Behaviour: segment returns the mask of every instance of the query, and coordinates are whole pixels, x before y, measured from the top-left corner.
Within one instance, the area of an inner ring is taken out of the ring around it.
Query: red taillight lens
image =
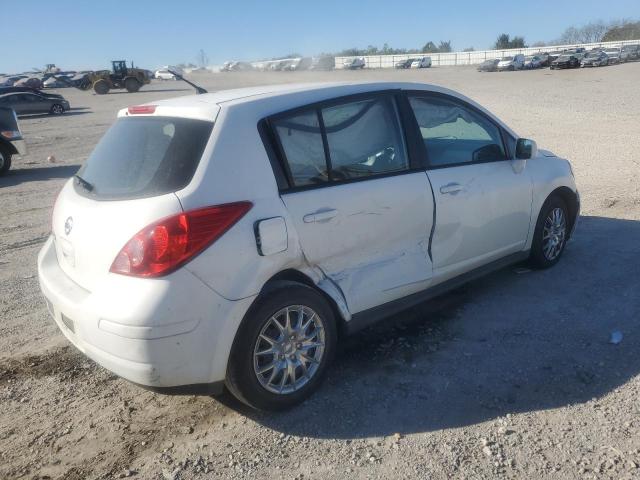
[[[151,114],[155,113],[156,107],[155,105],[141,105],[137,106],[129,106],[128,109],[128,113],[132,115],[141,114]]]
[[[252,202],[237,202],[189,211],[166,218],[148,226],[136,234],[122,249],[116,257],[110,269],[111,273],[142,277],[156,277],[168,274],[188,261],[219,238],[251,209]]]

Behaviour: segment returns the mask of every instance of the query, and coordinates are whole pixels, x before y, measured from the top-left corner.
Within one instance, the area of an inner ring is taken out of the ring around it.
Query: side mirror
[[[516,145],[516,150],[515,155],[516,159],[526,160],[537,156],[537,145],[535,141],[529,139],[523,138],[518,138]]]

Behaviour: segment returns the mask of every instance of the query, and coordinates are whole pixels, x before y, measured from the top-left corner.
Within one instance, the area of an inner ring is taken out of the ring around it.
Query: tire
[[[63,106],[59,104],[53,104],[50,110],[50,113],[54,115],[62,115],[65,111]]]
[[[541,269],[549,268],[558,262],[564,251],[570,230],[571,220],[569,216],[569,211],[565,202],[561,197],[554,195],[546,200],[541,209],[536,225],[529,259],[532,266]]]
[[[288,409],[308,398],[320,385],[335,354],[337,339],[336,321],[331,307],[321,294],[308,286],[294,282],[281,282],[274,288],[262,294],[247,313],[237,332],[229,359],[226,378],[226,385],[229,391],[242,402],[257,410],[276,411]],[[286,341],[287,332],[297,332],[298,336],[306,333],[306,340]],[[275,349],[277,353],[259,353]],[[296,330],[306,323],[306,329]],[[285,339],[278,344],[276,337]],[[288,311],[290,321],[286,321]]]
[[[95,93],[99,95],[103,95],[108,93],[110,89],[109,81],[108,83],[107,80],[103,79],[99,79],[94,83],[93,88]]]
[[[0,145],[0,176],[2,176],[8,172],[11,166],[11,161],[12,155],[5,146]]]
[[[137,92],[140,88],[141,84],[137,79],[133,77],[128,77],[130,78],[125,79],[124,85],[126,89],[129,93],[133,93]]]

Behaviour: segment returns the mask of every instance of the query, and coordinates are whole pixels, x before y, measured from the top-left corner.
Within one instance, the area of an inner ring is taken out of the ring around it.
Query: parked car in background
[[[353,69],[351,70],[360,69],[364,69],[366,65],[366,61],[365,61],[364,57],[353,57],[355,58],[348,59],[343,62],[343,67],[346,69]]]
[[[55,88],[61,88],[70,87],[69,83],[59,79],[59,78],[50,77],[43,82],[43,87],[44,89]]]
[[[559,56],[556,60],[552,61],[550,67],[552,69],[563,69],[576,68],[580,67],[580,59],[574,54],[564,54]]]
[[[509,71],[520,70],[524,68],[525,58],[523,54],[517,54],[517,55],[505,57],[500,60],[497,65],[498,71]]]
[[[542,62],[539,56],[535,55],[527,55],[529,56],[525,56],[524,67],[524,68],[529,69],[534,69],[541,68],[542,64]]]
[[[0,95],[0,106],[11,108],[19,115],[45,113],[49,113],[55,115],[60,115],[69,110],[70,106],[69,102],[63,98],[52,98],[51,96],[24,92],[26,93],[8,93]]]
[[[41,79],[36,77],[27,77],[29,78],[24,78],[19,80],[14,83],[14,86],[19,86],[28,87],[36,89],[42,89],[43,87],[43,83]]]
[[[15,76],[4,77],[4,78],[0,80],[0,86],[12,86],[18,81],[28,77],[25,75],[13,75]]]
[[[34,89],[29,87],[19,87],[13,86],[11,87],[0,87],[0,95],[10,93],[29,93],[48,98],[62,100],[63,96],[59,94],[52,93]]]
[[[13,155],[26,155],[26,146],[17,120],[16,113],[10,108],[0,106],[0,177],[10,169]]]
[[[407,69],[411,68],[411,65],[415,59],[413,58],[410,58],[403,60],[395,64],[395,68],[400,69]]]
[[[411,64],[411,68],[429,68],[432,66],[432,62],[431,57],[427,56],[419,58],[416,59],[415,58]]]
[[[244,403],[262,410],[283,410],[301,402],[319,387],[328,370],[340,338],[490,271],[527,259],[538,268],[548,268],[559,262],[579,213],[579,197],[569,162],[537,147],[472,100],[442,87],[410,83],[360,83],[255,87],[160,101],[123,110],[75,177],[66,182],[53,206],[52,232],[38,255],[38,278],[51,316],[67,339],[89,357],[125,379],[162,391],[220,393],[225,386]]]
[[[609,59],[609,64],[616,64],[621,63],[621,49],[619,48],[608,48],[604,49],[604,53],[606,53]]]
[[[549,57],[549,53],[547,52],[544,52],[536,54],[539,58],[540,60],[541,67],[548,67],[550,62]]]
[[[489,59],[484,61],[477,67],[477,71],[482,72],[493,72],[497,71],[497,66],[500,61],[500,59]]]
[[[549,65],[560,56],[562,55],[562,52],[558,51],[555,51],[548,53],[548,63]]]
[[[608,65],[609,59],[607,55],[604,51],[599,50],[595,50],[587,53],[582,59],[580,63],[580,67],[595,67]]]
[[[631,61],[640,59],[640,45],[626,45],[622,47],[623,54],[625,51],[628,57],[628,61]]]
[[[312,57],[312,61],[310,67],[309,65],[309,70],[313,70],[326,71],[333,70],[335,67],[335,57],[326,55],[326,56]]]
[[[181,71],[173,70],[172,68],[168,67],[164,67],[155,71],[153,77],[160,80],[177,80],[177,78],[174,74],[169,71],[170,70],[179,74],[179,75],[183,75]]]

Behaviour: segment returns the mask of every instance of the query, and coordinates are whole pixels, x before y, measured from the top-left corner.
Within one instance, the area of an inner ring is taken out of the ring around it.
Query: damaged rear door
[[[291,188],[281,196],[291,214],[305,255],[309,263],[319,268],[341,288],[352,313],[356,313],[426,288],[430,283],[432,268],[428,247],[433,217],[433,199],[426,173],[413,162],[408,154],[395,98],[392,93],[377,93],[301,110],[273,118],[271,122],[287,171]]]

